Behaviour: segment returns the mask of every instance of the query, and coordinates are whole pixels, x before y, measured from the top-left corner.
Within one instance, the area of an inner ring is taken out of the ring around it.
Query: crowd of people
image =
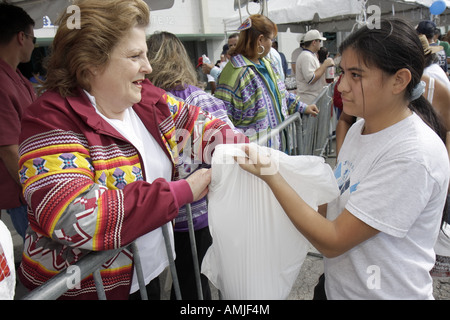
[[[292,69],[297,81],[296,93],[285,89],[286,57],[277,50],[277,25],[263,14],[250,15],[228,39],[217,65],[200,61],[196,68],[179,38],[170,32],[156,32],[147,38],[146,29],[150,21],[150,9],[144,0],[76,0],[81,12],[81,29],[69,27],[70,13],[63,13],[57,22],[58,27],[39,93],[18,69],[19,63],[29,61],[35,44],[34,22],[22,8],[8,4],[0,3],[0,95],[3,117],[0,135],[0,206],[7,211],[24,242],[22,260],[17,272],[20,282],[29,290],[34,290],[91,252],[124,248],[100,270],[107,299],[139,299],[139,287],[134,268],[133,252],[126,246],[134,241],[139,249],[148,297],[160,299],[159,275],[169,265],[162,228],[167,227],[174,242],[175,261],[182,297],[195,300],[198,296],[189,239],[185,205],[191,203],[199,265],[213,240],[208,230],[208,208],[206,198],[211,177],[210,160],[218,143],[242,144],[247,157],[237,160],[242,168],[265,181],[294,225],[324,256],[324,273],[315,290],[315,299],[433,299],[432,270],[437,265],[450,265],[447,205],[450,171],[450,143],[447,139],[450,128],[450,89],[445,41],[434,39],[438,27],[431,21],[423,21],[416,27],[399,18],[382,19],[379,29],[363,26],[345,39],[339,48],[339,74],[335,79],[335,105],[339,100],[342,112],[336,128],[337,162],[334,170],[341,196],[316,211],[308,206],[278,173],[268,175],[260,174],[272,160],[258,152],[259,146],[248,143],[254,135],[271,130],[297,112],[304,116],[317,116],[320,110],[313,102],[325,85],[326,69],[337,65],[323,48],[324,37],[316,30],[310,30],[303,37]],[[92,274],[63,294],[60,299],[98,299]],[[16,274],[1,241],[0,255],[0,286]],[[214,84],[213,93],[206,92],[199,81],[197,71],[200,66]],[[286,151],[286,133],[280,133],[271,148]],[[207,278],[202,276],[201,283],[204,299],[212,299]],[[374,266],[380,270],[380,279],[370,284],[368,279]]]

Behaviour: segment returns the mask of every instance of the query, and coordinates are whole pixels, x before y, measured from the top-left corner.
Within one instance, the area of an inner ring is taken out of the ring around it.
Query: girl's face
[[[389,94],[388,85],[391,77],[388,76],[379,69],[374,67],[367,67],[354,49],[348,48],[342,54],[342,59],[340,65],[342,69],[343,73],[338,89],[342,97],[344,112],[350,115],[364,118],[367,120],[373,116],[377,116],[382,112],[385,107],[389,106]]]

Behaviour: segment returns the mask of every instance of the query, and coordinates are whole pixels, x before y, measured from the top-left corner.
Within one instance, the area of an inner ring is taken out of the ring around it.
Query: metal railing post
[[[142,263],[140,257],[139,250],[137,245],[135,241],[130,245],[130,249],[132,250],[135,269],[138,282],[140,291],[141,299],[144,300],[148,300],[148,297],[144,278],[143,274]]]
[[[161,227],[162,229],[166,247],[166,249],[169,261],[169,266],[172,278],[175,294],[177,300],[181,300],[182,299],[177,273],[174,261],[174,258],[172,250],[172,246],[169,233],[167,224],[165,224]]]
[[[105,293],[103,284],[101,274],[99,269],[96,269],[93,273],[93,277],[96,288],[97,293],[99,300],[106,300],[106,295]]]
[[[188,204],[184,207],[186,207],[189,234],[193,263],[197,289],[198,295],[199,300],[203,300],[203,294],[201,282],[200,270],[198,260],[198,256],[196,244],[195,235],[193,224],[193,220],[191,206],[192,205]]]

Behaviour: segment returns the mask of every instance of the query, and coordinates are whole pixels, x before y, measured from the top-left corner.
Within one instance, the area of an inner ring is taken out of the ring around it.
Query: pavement
[[[287,299],[290,300],[310,300],[313,298],[314,288],[316,285],[319,277],[323,272],[323,259],[321,255],[315,248],[311,246],[308,254],[305,259],[298,276]],[[23,240],[17,233],[13,227],[9,215],[4,211],[2,211],[1,219],[8,227],[11,233],[14,245],[15,257],[15,263],[17,267],[20,262],[23,246]],[[450,300],[450,278],[443,278],[441,279],[433,279],[434,285],[434,296],[436,300]],[[164,274],[160,277],[162,282],[162,299],[169,299],[170,283],[170,276],[168,276],[168,270],[165,270]],[[20,299],[27,291],[17,279],[18,284],[16,288],[15,299]],[[219,299],[218,291],[211,283],[212,294],[212,298],[216,300]],[[325,160],[334,168],[336,158],[330,157]]]

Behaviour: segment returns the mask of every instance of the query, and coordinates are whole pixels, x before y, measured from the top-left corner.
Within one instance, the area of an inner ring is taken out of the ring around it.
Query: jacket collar
[[[118,138],[124,139],[116,130],[97,113],[91,102],[88,97],[85,93],[82,88],[78,87],[75,92],[75,96],[69,96],[66,98],[69,104],[72,108],[74,112],[80,116],[83,121],[97,132],[107,133],[108,134]]]
[[[231,57],[230,61],[233,66],[233,67],[238,68],[245,67],[254,66],[254,63],[250,60],[244,56],[240,54],[238,54],[236,55]],[[264,56],[261,60],[265,65],[270,64],[270,61],[265,57]]]
[[[68,102],[76,114],[77,114],[81,117],[83,121],[96,131],[108,134],[119,138],[124,139],[114,128],[97,113],[88,97],[85,93],[82,88],[78,87],[75,92],[75,96],[70,96],[66,98]],[[142,101],[132,106],[132,107],[140,117],[144,109],[147,109],[149,105],[155,105],[162,95],[163,91],[154,90],[150,87],[156,88],[146,79],[143,84]],[[156,132],[152,132],[153,135]]]

